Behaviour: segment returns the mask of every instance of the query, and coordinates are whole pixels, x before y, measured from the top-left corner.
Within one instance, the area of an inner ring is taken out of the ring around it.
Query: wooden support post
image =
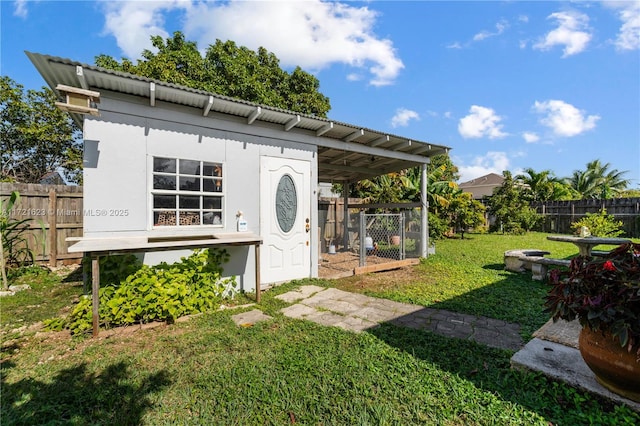
[[[99,255],[92,256],[91,255],[92,269],[92,309],[93,337],[97,337],[99,333],[99,298],[100,278]]]
[[[256,244],[254,249],[255,253],[255,275],[256,283],[255,281],[256,299],[256,303],[260,303],[261,294],[260,283],[261,278],[260,277],[260,244]]]
[[[49,247],[49,262],[50,266],[55,267],[57,266],[57,195],[55,189],[50,189],[49,193],[48,216],[48,223],[49,233],[48,237]]]

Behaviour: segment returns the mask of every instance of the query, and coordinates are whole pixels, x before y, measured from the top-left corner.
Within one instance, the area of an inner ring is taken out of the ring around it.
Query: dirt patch
[[[341,278],[352,275],[355,268],[360,267],[360,259],[359,254],[349,251],[344,251],[333,254],[323,253],[319,262],[318,272],[319,278],[323,278],[327,279],[334,278]],[[391,262],[395,260],[374,255],[369,255],[366,259],[366,265],[376,265]]]
[[[319,277],[327,279],[338,278],[333,283],[334,286],[342,290],[360,293],[375,293],[414,284],[424,280],[424,274],[420,273],[419,266],[405,266],[393,270],[357,275],[353,275],[353,270],[359,266],[359,255],[352,252],[339,252],[333,255],[323,254],[321,262],[319,264]],[[367,257],[367,264],[376,264],[389,262],[389,259],[376,258],[374,255]]]

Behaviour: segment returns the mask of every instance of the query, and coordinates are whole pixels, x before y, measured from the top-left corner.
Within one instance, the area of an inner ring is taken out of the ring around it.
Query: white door
[[[260,198],[260,228],[263,241],[261,252],[261,282],[266,283],[274,283],[311,276],[311,235],[310,162],[306,161],[271,157],[261,157]]]

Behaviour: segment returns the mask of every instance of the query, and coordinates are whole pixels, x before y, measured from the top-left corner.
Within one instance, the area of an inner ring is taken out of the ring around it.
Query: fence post
[[[55,189],[49,189],[49,201],[48,214],[49,218],[48,222],[49,232],[49,264],[54,267],[57,266],[57,195]]]

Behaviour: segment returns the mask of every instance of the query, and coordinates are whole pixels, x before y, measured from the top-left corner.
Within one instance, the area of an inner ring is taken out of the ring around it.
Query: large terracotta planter
[[[598,331],[593,331],[587,327],[583,327],[579,337],[579,346],[580,352],[586,364],[594,373],[598,382],[611,391],[634,401],[640,402],[640,362],[635,351],[629,352],[621,346],[618,339],[613,337],[609,334]]]

